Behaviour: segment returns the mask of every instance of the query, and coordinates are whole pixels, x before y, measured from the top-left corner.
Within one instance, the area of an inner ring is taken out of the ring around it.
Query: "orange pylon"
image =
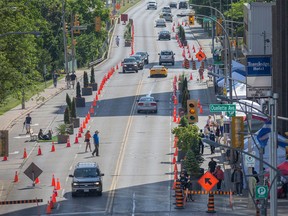
[[[93,105],[95,108],[96,104],[96,99],[94,99],[93,101]]]
[[[178,172],[178,168],[176,162],[174,165],[174,172]]]
[[[116,66],[116,70],[120,69],[118,67],[118,63]]]
[[[52,141],[51,152],[55,152],[56,149],[55,148],[54,141],[53,143]]]
[[[51,214],[52,210],[51,212],[50,202],[48,201],[47,203],[46,214]]]
[[[90,119],[90,113],[88,111],[87,115],[89,121]],[[94,111],[94,108],[93,109]],[[94,112],[93,111],[93,113],[94,113]]]
[[[51,195],[50,200],[50,208],[53,209],[54,209],[54,203]]]
[[[66,147],[71,147],[70,140],[70,138],[67,139]]]
[[[83,128],[82,125],[79,129],[80,133],[83,133]]]
[[[178,114],[177,123],[179,124],[181,120],[180,116]]]
[[[199,109],[201,105],[200,100],[199,98],[197,102],[197,106]]]
[[[176,163],[176,159],[174,155],[172,162],[172,164],[175,164]]]
[[[82,136],[81,132],[79,130],[78,134],[78,138],[81,138]]]
[[[39,184],[40,183],[40,179],[37,177],[34,181],[35,184]]]
[[[18,175],[17,171],[15,172],[14,181],[15,183],[19,181]]]
[[[174,100],[174,105],[177,105],[178,103],[177,97],[175,97]]]
[[[94,115],[94,108],[91,104],[90,110],[89,110],[91,114],[93,113]],[[90,114],[89,115],[90,117]]]
[[[191,72],[190,76],[190,80],[193,80],[193,77]]]
[[[176,187],[176,180],[174,180],[172,188],[174,191]]]
[[[37,156],[43,155],[42,154],[42,150],[41,152],[40,144],[38,148],[38,152]]]
[[[178,156],[178,148],[175,148],[174,156]]]
[[[8,157],[6,155],[4,156],[2,161],[7,161],[8,159]]]
[[[27,158],[27,155],[26,148],[24,148],[23,159]]]
[[[56,203],[57,202],[56,197],[56,195],[53,191],[52,198],[53,203]]]
[[[58,193],[56,189],[56,187],[55,185],[53,192],[53,193],[55,196],[56,198],[58,195]]]
[[[98,94],[96,94],[95,99],[97,102],[98,100]]]
[[[78,144],[79,143],[78,138],[76,135],[75,138],[74,144]],[[80,134],[81,134],[81,133],[80,132]]]
[[[54,174],[52,176],[51,186],[54,186],[55,188],[56,184]]]
[[[173,122],[176,122],[177,121],[176,117],[176,113],[174,116],[173,114]]]
[[[56,190],[60,190],[61,188],[60,182],[58,177],[57,180]]]
[[[200,109],[200,114],[203,114],[203,108],[201,104]]]
[[[85,130],[86,126],[86,123],[87,122],[83,121],[82,129],[83,127]]]
[[[175,136],[174,140],[174,144],[173,148],[176,148],[177,147],[178,139],[177,140]]]
[[[174,180],[176,181],[178,178],[178,172],[174,172]]]

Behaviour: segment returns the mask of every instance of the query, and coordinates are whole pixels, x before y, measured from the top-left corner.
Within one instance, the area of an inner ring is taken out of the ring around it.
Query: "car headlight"
[[[98,186],[99,184],[100,186],[100,182],[95,182],[94,184]]]
[[[139,66],[136,64],[134,64],[134,66]]]
[[[73,183],[73,186],[78,186],[80,184],[77,183]]]

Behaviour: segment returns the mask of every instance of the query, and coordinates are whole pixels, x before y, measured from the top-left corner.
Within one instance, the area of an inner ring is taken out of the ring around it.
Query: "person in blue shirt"
[[[99,156],[99,135],[98,137],[99,132],[100,131],[96,130],[93,136],[93,139],[95,148],[93,152],[92,151],[92,155],[93,157],[96,152],[96,156]]]

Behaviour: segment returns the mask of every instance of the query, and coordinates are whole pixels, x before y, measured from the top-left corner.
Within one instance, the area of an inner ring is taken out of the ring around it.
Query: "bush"
[[[93,83],[95,83],[95,78],[94,71],[94,67],[92,65],[91,69],[90,80],[91,85]]]
[[[66,93],[66,103],[69,108],[70,112],[71,110],[71,103],[72,105],[71,99],[68,93]]]
[[[132,39],[132,37],[131,30],[132,26],[130,22],[126,25],[124,35],[124,39],[127,41],[128,41]]]
[[[87,72],[85,71],[84,70],[83,82],[84,88],[87,88],[89,83],[88,76]]]
[[[81,89],[79,81],[78,80],[76,87],[76,96],[77,98],[81,98]]]
[[[70,117],[75,118],[77,117],[76,112],[76,105],[75,98],[74,97],[71,104],[71,108],[70,112],[71,110],[70,114],[71,113]]]
[[[64,117],[64,123],[66,124],[70,124],[71,123],[70,120],[70,112],[68,107],[65,108]]]

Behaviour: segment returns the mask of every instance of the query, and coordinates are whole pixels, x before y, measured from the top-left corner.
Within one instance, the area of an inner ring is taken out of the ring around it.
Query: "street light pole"
[[[64,51],[64,55],[65,67],[65,71],[67,78],[69,74],[68,68],[68,64],[67,49],[67,42],[66,35],[67,31],[66,33],[65,18],[65,0],[62,0],[62,21],[63,33],[63,37]],[[67,79],[66,78],[67,84],[67,89],[69,84]]]

